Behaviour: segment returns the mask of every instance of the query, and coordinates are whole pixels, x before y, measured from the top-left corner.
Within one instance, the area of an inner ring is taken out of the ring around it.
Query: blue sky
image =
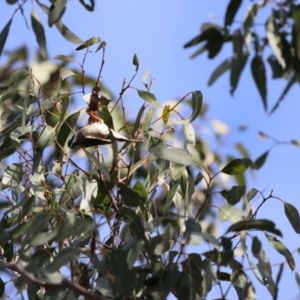
[[[262,131],[282,141],[299,140],[299,85],[294,85],[277,111],[270,116],[265,113],[257,90],[250,73],[249,62],[241,77],[238,88],[232,98],[229,93],[229,73],[224,74],[211,88],[206,85],[213,70],[227,57],[231,56],[231,45],[226,45],[219,56],[213,60],[208,60],[206,53],[193,60],[188,58],[196,48],[184,50],[182,46],[199,32],[200,25],[204,22],[215,22],[222,26],[227,1],[163,0],[165,1],[149,0],[139,1],[135,0],[97,1],[96,12],[90,13],[83,9],[78,1],[69,1],[63,21],[71,30],[84,40],[97,35],[107,42],[107,47],[103,77],[103,81],[117,96],[124,78],[130,79],[134,71],[131,58],[136,53],[140,61],[140,70],[133,84],[138,88],[142,88],[141,78],[145,70],[149,70],[155,79],[152,91],[161,104],[195,90],[201,90],[204,95],[204,100],[209,106],[208,120],[217,119],[223,122],[233,129],[230,135],[223,138],[222,149],[219,144],[210,146],[224,154],[230,152],[239,156],[233,149],[234,142],[240,141],[246,145],[253,161],[273,144],[269,140],[258,140],[258,131]],[[254,187],[268,195],[272,189],[273,194],[292,204],[299,210],[299,191],[300,149],[289,145],[282,145],[277,147],[270,153],[266,163],[250,180],[246,190]],[[284,234],[283,242],[292,252],[300,246],[299,238],[286,220],[281,202],[272,199],[259,210],[258,218],[268,218],[274,221]],[[84,52],[75,52],[76,45],[67,42],[59,33],[54,26],[50,29],[47,25],[46,17],[37,4],[33,3],[46,29],[47,45],[49,57],[59,54],[68,55],[74,53],[80,61]],[[30,46],[31,56],[35,53],[37,46],[33,32],[27,29],[22,16],[18,13],[14,18],[5,49],[10,50],[25,43]],[[292,272],[286,266],[280,286],[279,299],[297,299],[299,292]],[[272,107],[279,97],[286,84],[285,80],[271,81],[271,71],[267,65],[269,107]],[[89,55],[85,65],[86,73],[96,77],[102,56],[98,53]],[[273,265],[273,277],[275,280],[278,270],[278,263],[283,262],[284,258],[278,254],[264,242],[265,249]],[[140,107],[143,102],[132,92],[128,92],[124,98],[132,118],[135,114],[135,107]],[[15,7],[6,5],[3,0],[0,4],[1,11],[0,30],[4,27],[13,13]],[[258,299],[271,299],[270,295],[265,288],[260,285],[249,269],[247,273],[255,285]],[[245,0],[236,18],[237,21],[242,21],[247,8],[252,2]],[[263,23],[270,11],[270,6],[258,15],[257,22]],[[241,134],[233,130],[242,124],[247,124],[250,128]],[[30,25],[31,2],[25,5],[25,15]],[[216,286],[208,299],[213,299],[220,295]],[[298,253],[294,253],[297,268],[300,262]],[[203,132],[204,139],[210,139],[209,132]],[[235,294],[232,288],[229,299],[235,299]],[[254,203],[255,207],[260,203],[261,199],[257,199]],[[0,63],[5,62],[5,56],[1,58]],[[232,28],[240,26],[237,22]],[[264,57],[268,56],[269,52],[265,52]],[[201,127],[195,128],[198,133]],[[256,30],[262,30],[259,25]],[[200,126],[199,122],[194,126]]]

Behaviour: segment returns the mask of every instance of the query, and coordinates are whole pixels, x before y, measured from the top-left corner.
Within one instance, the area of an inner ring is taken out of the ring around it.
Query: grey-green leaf
[[[10,26],[12,22],[12,17],[2,30],[0,34],[0,58],[5,44],[6,42],[7,37],[9,33]]]
[[[133,61],[133,65],[137,66],[136,67],[136,71],[138,71],[139,67],[139,60],[136,54],[134,54]]]
[[[65,6],[67,1],[65,0],[62,0],[58,1],[53,1],[51,6],[48,19],[48,23],[50,27],[54,24],[58,22],[62,17],[65,12],[66,8]]]
[[[289,221],[296,233],[300,234],[300,219],[298,210],[291,204],[287,202],[284,202],[284,210],[287,217]]]
[[[97,43],[100,43],[101,41],[102,40],[98,37],[93,37],[89,39],[76,48],[75,50],[79,51],[80,50],[84,49]]]
[[[294,73],[291,77],[283,91],[281,95],[274,106],[273,107],[270,113],[271,114],[278,108],[281,102],[284,98],[292,86],[299,81],[299,74],[296,73],[298,72],[294,72]]]
[[[23,174],[22,165],[20,164],[14,163],[10,165],[5,169],[4,174],[2,178],[2,183],[7,186],[14,187],[18,186],[18,185],[22,179]]]
[[[234,205],[239,202],[242,197],[245,193],[246,189],[245,185],[241,185],[237,186],[233,186],[230,190],[223,190],[221,191],[221,195],[227,200],[229,204]]]
[[[283,56],[282,50],[280,46],[281,44],[281,40],[279,31],[279,27],[276,20],[275,19],[274,13],[272,13],[270,17],[268,19],[266,23],[266,32],[269,43],[274,53],[274,54],[284,70],[286,67],[286,63],[284,59],[284,54]]]
[[[231,0],[227,7],[225,17],[225,22],[224,27],[230,26],[233,22],[235,16],[242,2],[242,0]]]
[[[275,237],[272,236],[266,233],[265,234],[271,246],[282,255],[285,257],[288,264],[291,270],[294,271],[295,269],[295,261],[293,256],[291,252],[287,249],[285,245]]]
[[[40,48],[41,53],[44,59],[45,58],[47,57],[47,55],[46,38],[44,28],[42,24],[39,19],[38,15],[35,9],[33,8],[32,7],[31,14],[31,22],[34,33],[36,37],[37,42]]]
[[[235,223],[243,219],[243,212],[239,209],[234,206],[230,205],[227,204],[227,205],[220,207],[219,206],[218,217],[221,222],[230,221],[233,223]]]
[[[17,70],[11,74],[10,78],[9,79],[9,85],[11,85],[19,82],[26,78],[30,75],[32,74],[26,69],[19,69]]]
[[[283,236],[282,235],[281,231],[276,228],[275,227],[275,223],[269,220],[265,219],[259,219],[255,220],[246,220],[240,221],[232,225],[227,229],[226,233],[233,232],[231,231],[239,232],[245,230],[249,230],[253,229],[263,231],[267,231],[275,234],[279,236]]]
[[[252,161],[248,158],[244,158],[242,159],[235,159],[228,163],[221,171],[222,172],[231,175],[239,175],[243,173],[247,170],[247,168],[253,165]]]
[[[259,92],[262,99],[263,105],[266,112],[267,110],[267,86],[266,71],[264,62],[261,55],[257,54],[253,58],[251,62],[251,67],[252,75]]]
[[[199,117],[201,110],[203,99],[203,95],[201,91],[193,91],[195,92],[191,92],[192,96],[192,115],[188,118],[183,120],[173,121],[174,123],[179,124],[185,124],[193,122],[197,117]]]
[[[141,90],[137,90],[137,92],[140,98],[141,98],[145,101],[150,103],[152,105],[156,107],[161,107],[161,104],[159,104],[154,94],[151,93],[146,91]]]
[[[210,86],[222,75],[227,71],[230,70],[232,63],[232,59],[225,59],[213,72],[210,77],[208,82],[208,86]]]
[[[267,151],[265,152],[255,160],[254,164],[256,168],[256,169],[260,169],[265,162],[269,153],[269,151]]]
[[[190,165],[200,163],[197,159],[190,155],[185,151],[181,149],[175,148],[172,149],[163,147],[154,147],[149,149],[152,154],[159,158],[170,161],[180,164],[185,165]]]
[[[72,57],[64,55],[56,55],[52,58],[54,59],[67,62],[74,61],[76,60]]]
[[[55,23],[55,25],[64,38],[69,41],[76,44],[82,44],[84,41],[77,36],[71,31],[70,31],[68,27],[64,25],[61,21],[59,21]],[[38,2],[39,5],[45,13],[49,16],[49,8],[45,5],[40,2]]]

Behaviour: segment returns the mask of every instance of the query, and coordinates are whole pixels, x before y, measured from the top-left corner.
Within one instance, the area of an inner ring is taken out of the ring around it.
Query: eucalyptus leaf
[[[239,232],[245,230],[249,230],[253,229],[263,231],[267,231],[275,234],[279,236],[283,236],[282,235],[281,231],[276,228],[275,227],[275,223],[269,220],[265,219],[257,219],[255,220],[246,220],[240,221],[232,225],[227,229],[226,233],[233,232]]]
[[[269,242],[272,247],[282,255],[285,257],[288,264],[291,270],[294,271],[295,269],[295,262],[294,258],[292,254],[283,243],[276,238],[266,233],[265,234],[265,235]]]
[[[285,214],[287,217],[289,221],[296,233],[300,234],[300,218],[298,210],[291,204],[287,202],[284,202],[284,208]]]
[[[2,53],[2,52],[6,42],[8,34],[9,34],[9,30],[12,22],[12,18],[11,18],[2,30],[0,34],[0,58]]]
[[[193,91],[195,92],[191,92],[192,96],[192,114],[188,119],[173,121],[174,123],[179,124],[185,124],[193,122],[197,117],[199,117],[201,110],[203,100],[203,96],[202,92],[198,91]]]
[[[248,158],[244,158],[242,159],[235,159],[228,163],[221,171],[222,172],[226,174],[233,175],[239,175],[243,173],[247,170],[248,167],[253,166],[253,165],[252,161]]]
[[[150,103],[152,105],[156,107],[161,107],[161,104],[158,103],[156,98],[155,95],[149,92],[141,90],[137,90],[137,92],[140,98],[141,98],[145,101]]]
[[[38,15],[35,9],[33,8],[32,7],[31,14],[31,22],[34,33],[35,33],[36,39],[40,48],[41,53],[44,59],[45,58],[47,57],[47,53],[46,40],[45,31],[43,26],[39,19]]]
[[[199,163],[198,159],[190,155],[185,151],[181,149],[175,148],[172,149],[163,147],[154,147],[149,149],[150,152],[157,157],[166,160],[180,164],[185,165],[191,165]]]
[[[48,23],[50,27],[54,24],[58,22],[62,17],[64,13],[65,13],[67,0],[62,0],[58,1],[52,2],[52,6],[51,4],[48,20]]]

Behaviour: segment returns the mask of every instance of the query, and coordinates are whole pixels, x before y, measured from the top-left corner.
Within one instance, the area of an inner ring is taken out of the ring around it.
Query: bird
[[[75,148],[83,148],[101,145],[111,144],[112,142],[110,136],[110,132],[116,141],[124,142],[128,141],[129,142],[141,142],[141,140],[129,139],[123,136],[111,129],[106,125],[102,119],[99,119],[99,121],[85,126],[78,131],[68,142],[68,147],[72,149]]]

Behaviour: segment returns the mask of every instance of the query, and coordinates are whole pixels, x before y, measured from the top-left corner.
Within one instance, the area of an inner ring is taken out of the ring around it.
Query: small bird
[[[88,125],[82,128],[68,141],[68,145],[70,149],[77,148],[84,148],[93,146],[109,144],[113,142],[110,137],[110,131],[116,141],[131,142],[142,142],[139,140],[129,139],[119,134],[111,129],[105,124],[103,120],[100,119],[98,122]]]

